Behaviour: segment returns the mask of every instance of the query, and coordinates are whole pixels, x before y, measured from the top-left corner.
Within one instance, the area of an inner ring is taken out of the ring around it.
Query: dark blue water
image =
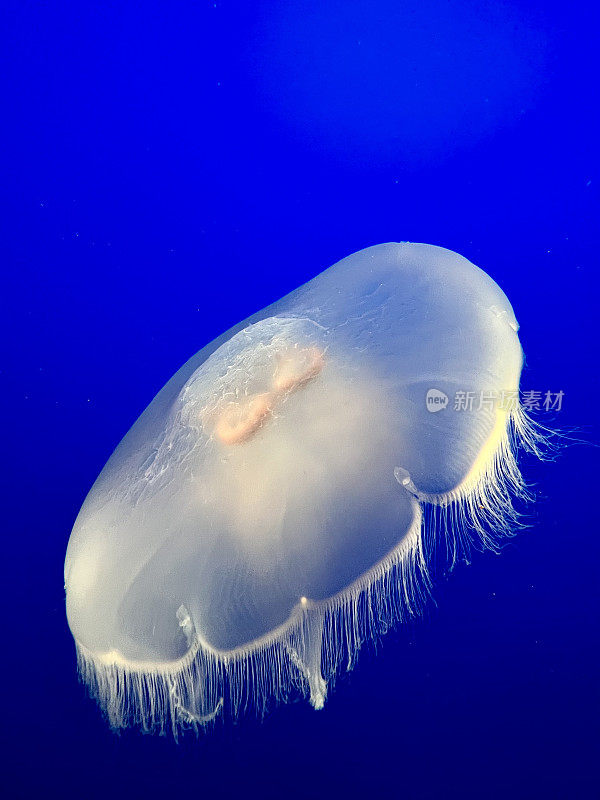
[[[352,674],[342,676],[322,713],[300,702],[276,710],[261,724],[252,718],[180,744],[131,732],[115,737],[77,681],[73,646],[64,615],[62,567],[67,538],[81,502],[111,451],[154,394],[187,358],[222,331],[357,249],[390,239],[429,242],[457,250],[487,270],[505,290],[518,314],[527,361],[522,388],[565,393],[561,412],[538,417],[564,427],[577,426],[590,443],[599,439],[598,326],[598,15],[593,2],[301,2],[7,2],[2,30],[3,92],[1,203],[2,290],[3,606],[1,792],[9,798],[316,798],[597,798],[600,701],[598,696],[599,596],[598,448],[572,445],[553,464],[524,459],[525,475],[537,485],[530,530],[511,541],[500,556],[482,554],[447,576],[439,575],[424,618],[387,635],[377,653],[367,647]]]

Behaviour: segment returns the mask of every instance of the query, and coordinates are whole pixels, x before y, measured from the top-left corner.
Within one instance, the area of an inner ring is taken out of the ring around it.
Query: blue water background
[[[387,635],[377,649],[366,647],[351,675],[342,675],[320,714],[301,701],[275,710],[262,724],[251,717],[196,741],[111,733],[77,680],[73,645],[64,616],[63,559],[70,530],[83,498],[113,449],[152,397],[186,359],[218,334],[355,250],[383,241],[406,240],[445,245],[481,265],[502,286],[515,308],[527,357],[522,388],[565,393],[561,413],[539,415],[540,420],[578,429],[592,443],[599,438],[598,329],[598,13],[594,2],[326,2],[30,2],[2,3],[3,117],[0,185],[2,478],[2,796],[12,798],[355,798],[598,798],[599,699],[598,695],[599,595],[598,448],[576,445],[547,465],[526,457],[522,466],[537,492],[529,530],[508,543],[501,555],[475,555],[471,564],[438,576],[424,617]]]

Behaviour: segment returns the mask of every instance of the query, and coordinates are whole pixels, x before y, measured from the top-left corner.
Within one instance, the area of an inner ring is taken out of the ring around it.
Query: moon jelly
[[[362,643],[418,609],[428,587],[427,566],[435,539],[444,541],[451,560],[473,543],[491,548],[518,523],[511,499],[525,492],[514,455],[520,444],[537,449],[538,435],[518,403],[522,353],[512,306],[494,281],[466,259],[446,249],[422,244],[394,243],[371,247],[345,258],[297,290],[232,329],[191,358],[156,396],[116,449],[93,486],[74,524],[65,563],[67,617],[75,640],[81,674],[115,728],[134,723],[149,731],[204,726],[222,712],[234,717],[250,706],[263,713],[270,702],[305,692],[315,709],[323,707],[329,685],[340,667],[350,667]]]

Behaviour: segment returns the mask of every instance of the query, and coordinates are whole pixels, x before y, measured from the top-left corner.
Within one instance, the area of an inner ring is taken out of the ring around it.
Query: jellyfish
[[[428,563],[440,542],[452,563],[472,546],[493,548],[520,524],[513,500],[526,492],[515,457],[522,446],[538,451],[539,435],[519,403],[518,390],[523,359],[515,316],[506,295],[486,273],[451,250],[425,244],[390,243],[367,248],[342,260],[290,294],[229,330],[190,359],[160,391],[117,447],[91,489],[74,524],[65,560],[66,611],[75,642],[80,674],[115,728],[136,724],[145,730],[203,729],[220,715],[236,718],[250,708],[262,714],[275,703],[303,693],[320,710],[339,670],[352,667],[361,645],[419,610],[429,591]]]

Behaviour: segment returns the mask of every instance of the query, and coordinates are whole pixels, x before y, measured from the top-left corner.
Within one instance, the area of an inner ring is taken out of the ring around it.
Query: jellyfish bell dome
[[[250,704],[260,710],[300,690],[319,709],[341,661],[351,664],[363,641],[417,609],[427,584],[427,538],[444,535],[455,552],[468,539],[489,547],[515,523],[512,496],[524,491],[514,454],[516,440],[533,441],[532,430],[517,400],[522,358],[514,313],[505,295],[489,276],[458,254],[427,244],[392,243],[371,247],[345,258],[300,288],[233,328],[191,358],[156,396],[118,446],[92,488],[75,522],[65,561],[67,619],[76,642],[80,671],[115,727],[136,723],[149,730],[204,725],[224,709],[234,716]],[[440,524],[433,527],[426,509],[438,507]]]

